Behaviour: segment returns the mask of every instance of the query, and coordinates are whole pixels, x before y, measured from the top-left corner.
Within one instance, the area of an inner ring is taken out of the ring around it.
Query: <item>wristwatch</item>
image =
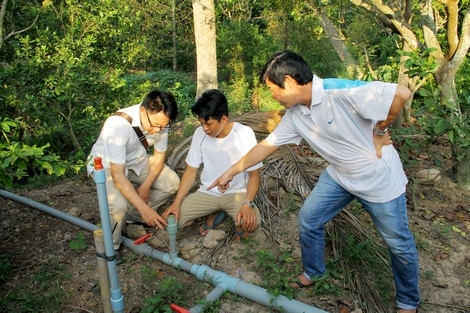
[[[249,207],[254,208],[255,208],[255,203],[252,201],[247,201],[249,200],[245,201],[243,204],[247,204]]]
[[[387,132],[388,131],[388,127],[387,127],[382,131],[381,131],[376,128],[374,128],[374,132],[378,135],[380,136],[384,136]]]

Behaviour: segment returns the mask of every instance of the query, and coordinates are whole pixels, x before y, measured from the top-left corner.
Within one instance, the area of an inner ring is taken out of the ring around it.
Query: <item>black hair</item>
[[[178,114],[178,108],[176,100],[172,93],[158,90],[154,90],[149,92],[146,96],[142,102],[141,106],[142,106],[151,113],[163,112],[170,120],[172,122],[175,120]]]
[[[229,116],[228,105],[227,100],[224,94],[218,90],[212,89],[204,92],[191,108],[191,112],[196,116],[203,119],[207,122],[211,118],[220,122],[223,116]]]
[[[267,78],[276,85],[282,88],[284,88],[285,75],[289,75],[300,85],[305,85],[312,81],[313,75],[311,68],[301,56],[289,50],[284,50],[286,51],[279,52],[273,55],[265,64],[260,74],[260,82],[265,82]]]

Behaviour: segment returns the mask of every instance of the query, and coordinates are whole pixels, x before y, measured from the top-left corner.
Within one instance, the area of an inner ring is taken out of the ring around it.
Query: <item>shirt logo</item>
[[[328,124],[331,124],[333,122],[335,118],[333,117],[332,119],[328,121]]]

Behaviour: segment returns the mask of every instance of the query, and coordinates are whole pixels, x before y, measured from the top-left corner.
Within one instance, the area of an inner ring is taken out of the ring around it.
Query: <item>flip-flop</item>
[[[312,284],[308,285],[303,284],[299,278],[297,278],[301,275],[303,275],[303,273],[298,273],[298,274],[294,276],[289,279],[288,284],[292,284],[291,283],[298,285],[296,286],[298,287],[290,286],[295,289],[303,288],[307,288],[312,286],[316,283],[312,282]]]
[[[246,231],[242,229],[241,231],[238,231],[235,227],[234,231],[235,235],[239,237],[239,240],[244,239],[248,239],[243,237],[246,233]]]
[[[202,231],[207,231],[213,229],[219,225],[223,220],[225,217],[225,213],[224,211],[220,211],[217,215],[212,225],[207,225],[205,220],[202,226]]]

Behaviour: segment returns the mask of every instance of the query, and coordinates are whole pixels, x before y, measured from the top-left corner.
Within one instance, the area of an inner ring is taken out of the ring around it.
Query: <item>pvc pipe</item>
[[[178,226],[177,225],[175,216],[172,214],[168,216],[167,223],[166,231],[168,235],[169,238],[170,256],[171,259],[175,259],[177,256],[176,240],[177,230]]]
[[[217,285],[211,292],[206,295],[200,303],[192,307],[189,311],[189,312],[194,313],[198,313],[203,312],[205,307],[211,303],[215,302],[218,299],[222,296],[225,291],[225,290],[221,285]]]
[[[254,302],[264,305],[282,312],[295,313],[327,313],[327,312],[295,300],[290,300],[283,296],[279,296],[275,297],[271,295],[264,289],[255,285],[245,282],[240,279],[232,277],[222,272],[215,271],[207,266],[193,264],[178,257],[171,260],[169,253],[164,253],[151,247],[146,243],[138,245],[134,245],[133,241],[129,238],[123,237],[123,243],[126,247],[139,254],[144,254],[154,258],[164,263],[185,271],[194,275],[199,279],[220,287],[231,292],[251,300]],[[44,212],[68,222],[89,231],[93,231],[100,228],[95,225],[81,219],[32,200],[11,193],[0,189],[0,196],[13,200]]]
[[[110,299],[111,295],[110,294],[110,284],[109,280],[108,273],[107,261],[102,257],[105,255],[105,251],[103,235],[103,231],[101,229],[93,231],[97,257],[97,266],[99,275],[100,287],[104,313],[111,313],[112,309]]]
[[[101,221],[103,232],[104,241],[108,270],[108,274],[110,282],[111,304],[113,312],[118,313],[124,313],[124,302],[118,279],[117,268],[112,233],[106,187],[106,177],[104,168],[100,157],[94,157],[94,171],[93,176],[96,184]]]

